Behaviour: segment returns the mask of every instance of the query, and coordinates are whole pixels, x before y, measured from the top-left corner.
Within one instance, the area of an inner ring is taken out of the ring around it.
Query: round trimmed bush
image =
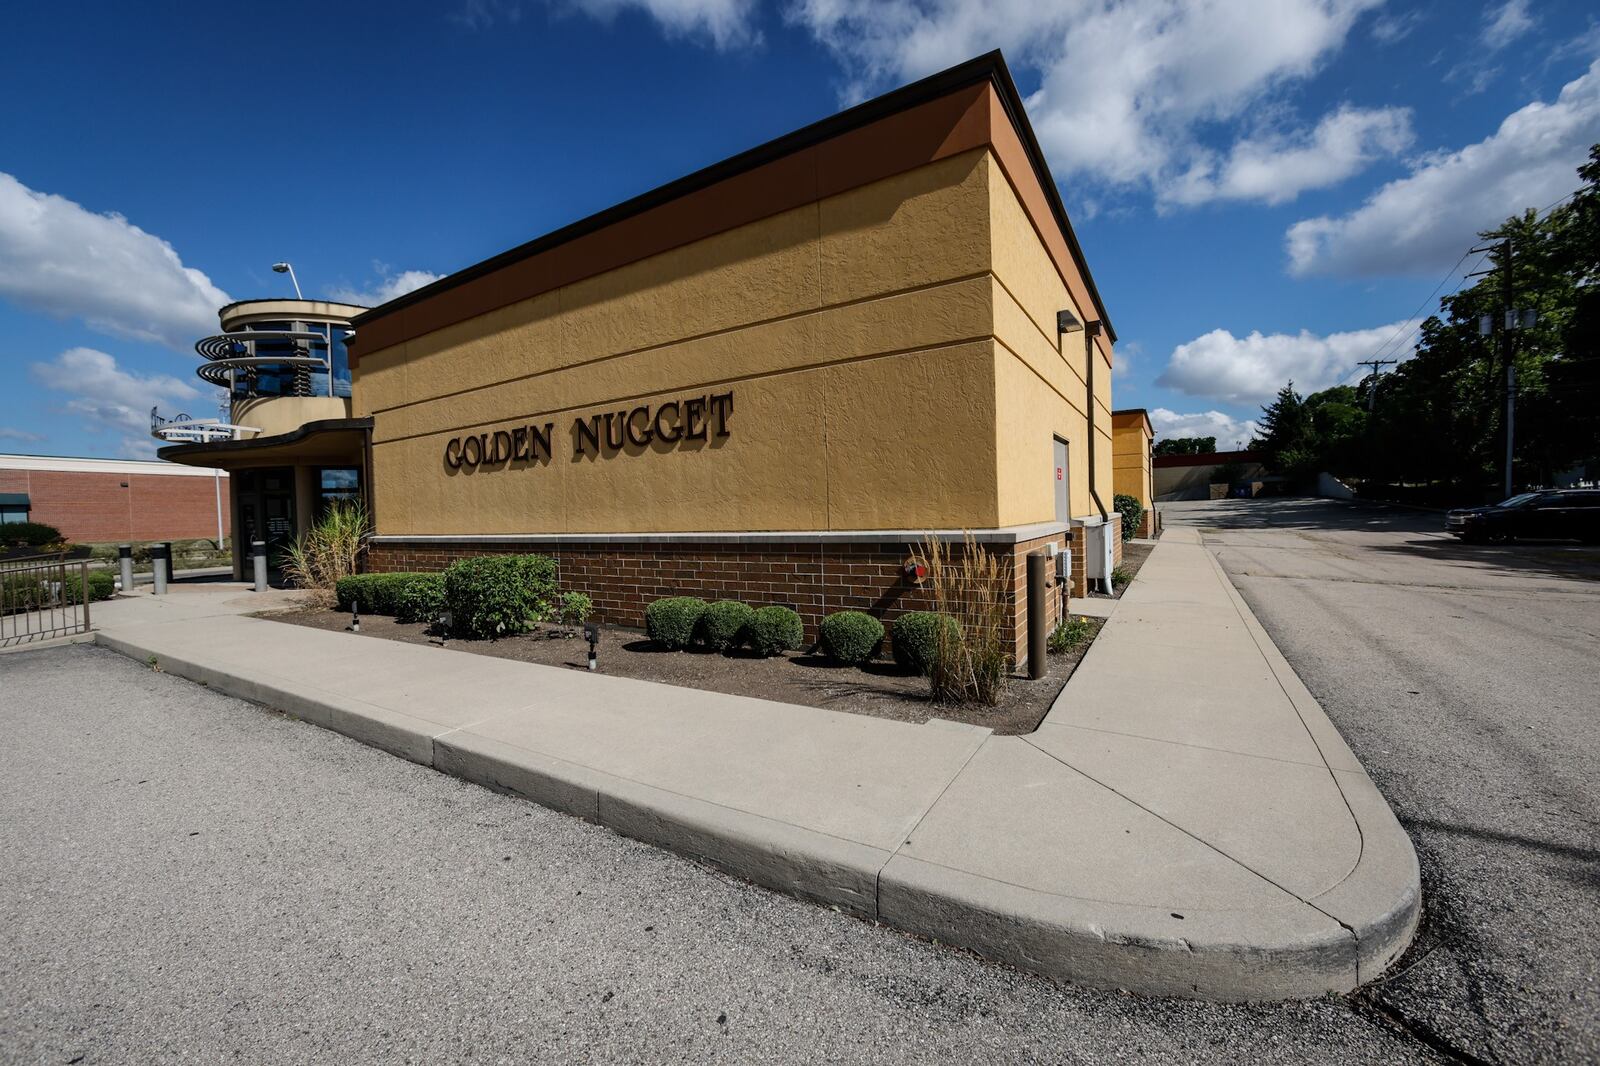
[[[892,649],[895,661],[903,668],[924,675],[930,673],[938,657],[941,627],[953,637],[959,635],[959,625],[954,618],[934,612],[919,611],[902,614],[892,624]]]
[[[445,604],[451,614],[452,635],[468,638],[495,638],[523,633],[552,616],[556,604],[558,567],[550,556],[520,555],[469,557],[453,563],[444,573]]]
[[[747,638],[746,630],[756,614],[754,610],[742,602],[733,600],[720,600],[706,607],[701,624],[702,634],[707,646],[717,651],[726,653],[740,646]]]
[[[0,524],[0,547],[22,546],[31,547],[43,547],[60,543],[64,540],[58,528],[42,523],[23,521]]]
[[[747,627],[747,642],[752,651],[761,656],[767,657],[800,648],[803,641],[803,626],[800,616],[792,609],[780,606],[769,606],[755,610]]]
[[[820,628],[820,639],[823,650],[830,657],[842,663],[858,664],[869,660],[883,640],[886,630],[880,621],[868,614],[857,611],[842,611],[826,616]]]
[[[106,570],[90,570],[88,576],[89,594],[88,598],[91,602],[109,599],[115,595],[115,579],[112,573]],[[76,603],[84,602],[81,579],[77,573],[68,573],[64,582],[64,592],[67,602]]]
[[[430,625],[436,622],[446,606],[443,574],[419,574],[414,576],[397,595],[394,613],[397,621],[403,623],[425,623]]]
[[[664,647],[673,650],[680,650],[689,646],[695,638],[701,621],[707,609],[705,601],[696,597],[680,596],[656,600],[646,607],[646,629],[650,638]]]

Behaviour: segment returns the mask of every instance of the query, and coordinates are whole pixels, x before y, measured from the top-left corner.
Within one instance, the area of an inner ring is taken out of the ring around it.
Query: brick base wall
[[[841,610],[861,610],[881,619],[891,631],[894,618],[904,612],[932,608],[928,587],[912,583],[903,572],[914,546],[906,541],[870,540],[822,543],[801,541],[741,544],[718,541],[612,541],[607,542],[534,544],[383,540],[369,545],[365,566],[370,572],[439,571],[462,557],[530,552],[556,557],[563,590],[585,592],[593,599],[600,622],[643,628],[645,607],[657,598],[689,594],[709,600],[736,599],[755,607],[779,604],[793,607],[802,617],[807,641],[815,641],[823,616]],[[1013,573],[1011,640],[1019,668],[1026,663],[1026,556],[1053,541],[1063,546],[1065,532],[1022,542],[984,545]],[[1053,588],[1048,591],[1047,624],[1053,627],[1059,614],[1059,593]]]
[[[1158,510],[1152,507],[1146,509],[1136,534],[1139,539],[1153,539],[1160,533],[1160,518]]]

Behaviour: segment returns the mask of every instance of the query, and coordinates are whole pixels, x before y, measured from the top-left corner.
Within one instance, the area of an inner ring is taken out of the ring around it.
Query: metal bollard
[[[266,549],[266,543],[261,540],[255,540],[250,543],[253,566],[254,590],[258,592],[268,591],[268,575]]]
[[[120,544],[118,549],[121,583],[123,592],[130,595],[133,591],[133,569],[132,548],[131,544]]]
[[[1040,552],[1026,556],[1026,590],[1027,594],[1026,617],[1028,632],[1028,675],[1031,680],[1043,679],[1047,670],[1046,595],[1046,581],[1048,557]]]
[[[170,550],[166,544],[156,544],[151,546],[150,551],[152,562],[154,583],[153,594],[158,596],[166,594],[169,574]]]

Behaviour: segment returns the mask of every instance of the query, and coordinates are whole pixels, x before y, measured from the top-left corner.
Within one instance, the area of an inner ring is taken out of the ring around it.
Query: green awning
[[[29,494],[23,493],[0,493],[0,506],[30,508],[31,506]]]

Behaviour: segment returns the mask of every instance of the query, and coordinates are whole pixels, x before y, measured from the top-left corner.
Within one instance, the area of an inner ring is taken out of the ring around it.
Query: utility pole
[[[1511,236],[1504,236],[1500,243],[1486,248],[1474,248],[1473,253],[1498,249],[1501,255],[1495,268],[1502,273],[1502,314],[1498,316],[1485,315],[1480,320],[1480,335],[1496,332],[1500,338],[1498,349],[1505,364],[1504,469],[1504,492],[1507,499],[1514,493],[1515,395],[1516,390],[1515,335],[1517,330],[1532,327],[1538,318],[1534,310],[1516,309],[1513,264],[1514,248]],[[1493,270],[1468,275],[1487,274]]]
[[[1373,360],[1358,361],[1358,365],[1367,365],[1372,367],[1372,385],[1369,391],[1369,413],[1373,411],[1378,377],[1383,365],[1394,365],[1398,361],[1391,359],[1371,359]]]

